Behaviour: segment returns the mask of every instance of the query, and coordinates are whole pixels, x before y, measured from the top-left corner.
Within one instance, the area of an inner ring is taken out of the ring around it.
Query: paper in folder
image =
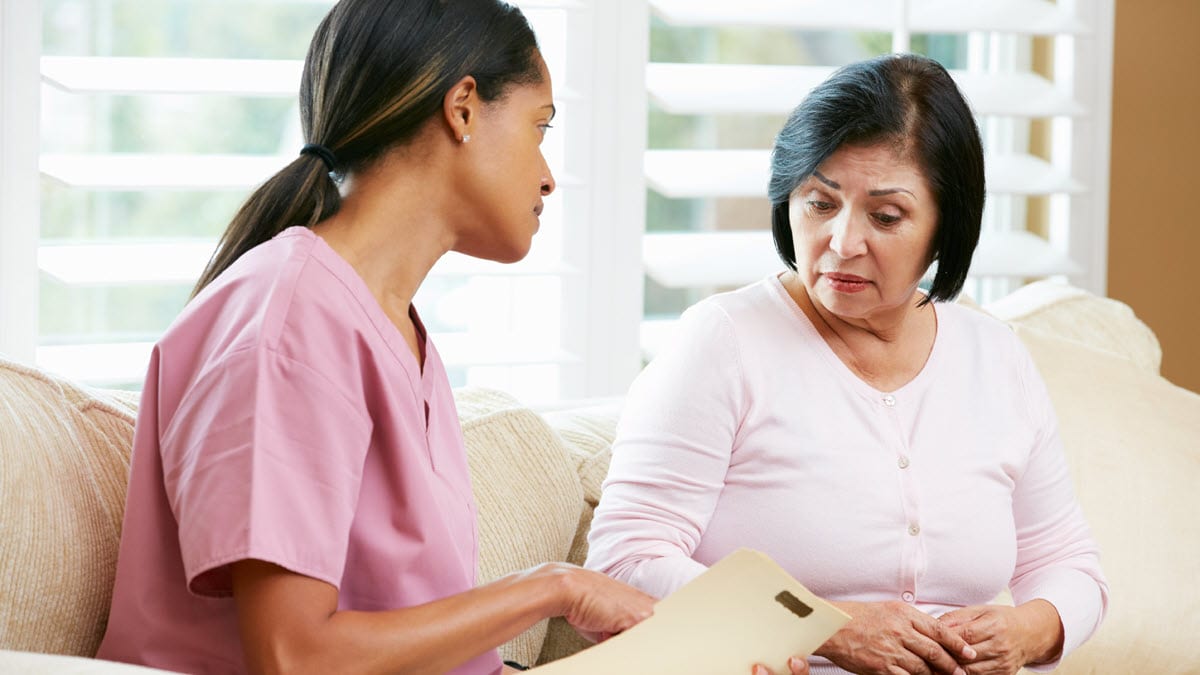
[[[788,675],[786,663],[791,655],[809,655],[848,621],[851,617],[814,595],[767,556],[754,550],[738,549],[655,606],[654,616],[623,633],[572,656],[532,669],[540,675],[610,675],[614,673],[686,673],[690,675],[749,675],[755,662],[767,665],[778,675]]]

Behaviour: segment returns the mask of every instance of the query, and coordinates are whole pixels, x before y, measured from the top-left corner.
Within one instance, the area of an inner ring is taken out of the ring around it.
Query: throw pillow
[[[543,416],[562,440],[574,464],[582,490],[581,517],[566,561],[578,565],[584,565],[587,553],[587,537],[594,511],[601,494],[601,486],[606,476],[611,457],[611,448],[620,412],[620,400],[606,405],[577,408],[547,413]],[[592,644],[581,636],[563,619],[555,618],[550,621],[544,644],[537,662],[541,664],[569,656]]]
[[[565,560],[576,534],[583,498],[573,463],[559,439],[543,418],[504,393],[481,389],[463,389],[455,394],[464,436],[478,511],[479,547],[479,584],[485,584],[505,575],[546,562]],[[539,656],[548,626],[544,620],[500,648],[502,658],[531,666]]]
[[[93,656],[103,635],[109,608],[124,507],[135,416],[132,404],[8,360],[0,360],[0,511],[0,599],[0,649]]]
[[[1048,281],[1037,281],[1022,287],[985,307],[987,312],[1004,321],[1036,329],[1128,358],[1145,371],[1156,374],[1160,372],[1162,354],[1160,345],[1152,330],[1136,316],[1130,307],[1114,299],[1099,297],[1079,288]]]

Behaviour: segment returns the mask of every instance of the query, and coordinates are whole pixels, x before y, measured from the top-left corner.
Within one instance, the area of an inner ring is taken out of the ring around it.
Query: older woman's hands
[[[864,675],[929,675],[937,673],[962,675],[964,671],[958,660],[971,661],[977,657],[976,651],[947,625],[901,601],[880,603],[833,603],[854,618],[815,652],[847,671]]]
[[[1061,654],[1063,637],[1061,622],[1057,611],[1050,602],[1038,599],[1015,607],[999,605],[972,606],[952,611],[939,617],[939,622],[973,646],[978,655],[964,666],[968,675],[1012,675],[1026,665],[1049,662]]]

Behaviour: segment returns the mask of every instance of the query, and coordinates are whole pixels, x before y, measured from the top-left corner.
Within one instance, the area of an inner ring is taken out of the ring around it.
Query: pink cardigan
[[[705,300],[686,312],[675,343],[651,363],[630,390],[619,427],[610,470],[590,534],[588,565],[660,597],[668,595],[738,546],[763,550],[817,594],[835,601],[904,601],[934,615],[968,605],[987,603],[1008,586],[1017,604],[1042,597],[1057,607],[1065,630],[1065,655],[1094,634],[1106,610],[1107,592],[1096,547],[1075,497],[1049,396],[1026,349],[1004,324],[959,305],[937,304],[938,332],[927,364],[913,380],[894,392],[878,392],[857,377],[841,362],[774,276],[748,287]],[[821,659],[814,659],[814,673],[842,672]]]

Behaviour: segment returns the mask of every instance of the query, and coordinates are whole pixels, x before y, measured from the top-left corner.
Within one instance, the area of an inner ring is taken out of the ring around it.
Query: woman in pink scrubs
[[[556,186],[539,147],[555,113],[549,76],[527,21],[517,9],[494,0],[341,0],[318,27],[308,54],[299,96],[306,144],[298,157],[254,192],[229,226],[191,301],[154,349],[139,415],[112,608],[99,657],[186,672],[397,672],[493,674],[503,670],[495,648],[545,617],[564,616],[579,630],[612,634],[628,628],[652,613],[652,598],[599,574],[565,564],[546,564],[476,588],[476,514],[458,419],[444,367],[410,300],[433,265],[448,250],[508,263],[526,256],[546,198]]]

